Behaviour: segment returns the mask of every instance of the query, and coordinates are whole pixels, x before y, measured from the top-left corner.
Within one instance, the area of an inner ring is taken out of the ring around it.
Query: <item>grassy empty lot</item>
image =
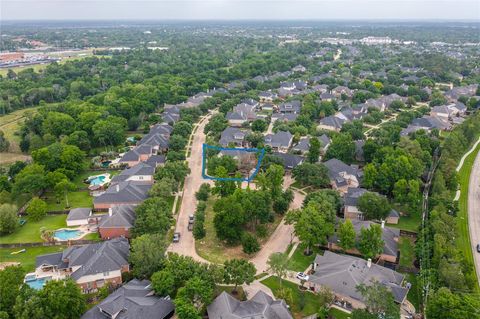
[[[0,164],[13,162],[17,160],[25,160],[25,155],[21,154],[19,146],[20,138],[19,136],[14,134],[18,131],[25,120],[27,113],[36,113],[36,108],[27,108],[15,111],[11,113],[4,115],[0,116],[0,128],[4,133],[6,138],[10,143],[10,148],[8,153],[0,153]]]
[[[413,266],[414,258],[415,258],[414,247],[413,239],[406,237],[400,237],[399,242],[400,257],[400,261],[399,262],[400,266],[408,267],[412,267]]]
[[[470,241],[468,225],[468,192],[470,175],[474,161],[480,149],[480,143],[475,150],[470,155],[466,157],[462,167],[458,173],[458,179],[460,186],[460,190],[461,192],[458,204],[459,204],[459,211],[456,219],[458,230],[458,237],[456,240],[457,247],[463,252],[463,256],[473,265],[474,264]],[[475,278],[475,282],[479,282],[476,279],[476,271],[471,272]],[[479,288],[477,284],[477,291]]]
[[[304,272],[313,262],[317,254],[323,255],[323,250],[319,249],[320,248],[315,247],[312,254],[308,256],[304,255],[305,246],[303,244],[299,244],[293,254],[289,260],[288,265],[288,269],[293,271],[300,272]]]
[[[60,252],[64,250],[67,246],[50,246],[46,247],[33,247],[25,248],[26,252],[13,255],[10,253],[21,250],[21,248],[0,248],[0,262],[19,262],[26,272],[30,272],[34,271],[35,267],[35,258],[39,255]]]
[[[68,194],[68,199],[70,208],[87,207],[93,207],[93,198],[88,191],[76,191]],[[56,199],[54,193],[48,192],[50,193],[46,193],[47,211],[56,211],[68,209],[67,208],[65,197],[62,197],[58,204]]]
[[[413,213],[409,216],[401,216],[398,224],[387,224],[388,227],[396,228],[400,229],[414,232],[418,232],[418,227],[420,226],[421,222],[421,216],[422,215]]]
[[[42,220],[35,222],[27,219],[27,223],[22,226],[19,226],[15,232],[11,234],[4,236],[0,236],[0,243],[17,243],[38,242],[42,242],[42,239],[40,237],[40,230],[43,226],[48,230],[54,230],[59,228],[66,227],[66,215],[62,214],[63,215],[50,215],[43,218]]]
[[[343,311],[336,308],[330,308],[329,313],[329,315],[336,319],[346,319],[351,318],[351,314],[348,313]]]

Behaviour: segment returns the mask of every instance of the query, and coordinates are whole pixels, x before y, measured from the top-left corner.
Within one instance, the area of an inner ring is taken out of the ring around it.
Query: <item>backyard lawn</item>
[[[313,253],[309,256],[304,255],[305,246],[303,244],[299,244],[291,257],[288,262],[287,269],[298,272],[304,272],[313,262],[317,254],[323,255],[323,250],[316,247],[313,249]]]
[[[460,190],[461,192],[458,204],[459,204],[459,212],[458,210],[456,221],[458,229],[458,237],[456,240],[456,246],[464,253],[462,254],[470,264],[474,264],[470,240],[468,222],[468,192],[470,175],[474,161],[480,149],[480,143],[475,150],[470,155],[466,157],[462,167],[458,173],[458,180],[460,184]],[[472,275],[474,276],[475,282],[478,282],[475,271],[472,271]],[[476,287],[477,292],[479,288],[477,283]]]
[[[50,246],[46,247],[29,247],[25,248],[26,252],[13,255],[10,253],[21,250],[23,248],[0,248],[0,262],[20,262],[25,271],[29,272],[34,271],[35,267],[35,258],[39,255],[60,252],[64,250],[67,246]]]
[[[333,307],[329,309],[329,315],[336,319],[347,319],[352,317],[351,314],[348,313]]]
[[[399,242],[400,258],[399,265],[405,267],[411,267],[413,266],[414,258],[415,258],[414,247],[413,239],[406,237],[400,237]]]
[[[388,227],[396,228],[400,229],[414,232],[418,232],[418,227],[420,226],[421,222],[421,216],[418,212],[418,214],[413,213],[409,216],[401,216],[398,224],[387,224]]]
[[[418,313],[419,309],[421,293],[421,288],[418,284],[416,275],[411,273],[406,273],[406,281],[412,284],[412,285],[407,296],[407,300],[411,302],[414,306]]]
[[[17,230],[13,233],[5,236],[0,236],[0,243],[4,244],[9,243],[19,243],[38,242],[42,242],[42,239],[40,237],[40,230],[43,226],[48,230],[55,230],[61,228],[66,227],[66,217],[65,213],[60,215],[49,215],[43,218],[42,220],[35,222],[27,219],[27,223],[22,226],[19,226]]]
[[[88,178],[90,176],[99,175],[109,173],[111,178],[112,177],[120,173],[121,172],[120,170],[104,171],[100,171],[86,170],[75,177],[72,182],[79,188],[85,188],[89,186],[88,184],[84,183],[84,180]]]
[[[93,207],[93,198],[88,191],[76,191],[68,194],[68,197],[70,208],[87,207]],[[57,199],[53,193],[50,192],[45,194],[46,198],[47,206],[47,211],[55,211],[66,210],[66,202],[63,196],[58,204]]]

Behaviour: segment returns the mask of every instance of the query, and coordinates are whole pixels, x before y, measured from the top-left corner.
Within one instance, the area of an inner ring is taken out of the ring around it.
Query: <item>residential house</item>
[[[273,115],[272,113],[271,119],[272,123],[276,122],[278,120],[285,123],[295,121],[299,114],[295,113],[274,113]]]
[[[113,176],[110,185],[113,185],[122,182],[126,182],[130,181],[135,182],[140,182],[152,184],[154,183],[154,177],[156,167],[150,165],[145,162],[142,162],[134,166],[126,169],[121,172],[117,175]]]
[[[121,181],[123,182],[116,183],[112,185],[103,193],[95,197],[94,198],[94,210],[107,210],[112,207],[118,205],[138,205],[142,203],[148,196],[148,192],[153,185],[150,183],[131,181]]]
[[[320,100],[323,101],[331,101],[335,99],[335,96],[333,94],[326,92],[325,93],[321,93],[320,96]]]
[[[456,101],[462,96],[473,96],[477,93],[478,84],[472,84],[467,86],[457,87],[453,88],[445,93],[445,97],[450,101],[452,102]]]
[[[132,167],[138,164],[147,160],[155,153],[153,148],[151,145],[145,144],[143,145],[139,145],[125,153],[119,160],[119,164],[124,164],[128,166],[126,167]]]
[[[246,99],[242,99],[241,102],[242,103],[253,106],[253,107],[258,108],[259,108],[260,104],[259,102],[251,98],[244,98]]]
[[[310,137],[302,137],[297,144],[292,147],[293,151],[301,154],[305,154],[309,151],[310,145]],[[330,138],[325,134],[324,134],[317,138],[319,139],[322,154],[323,153],[325,153],[327,149],[331,142]]]
[[[363,220],[364,218],[363,212],[358,209],[358,199],[364,194],[368,192],[367,190],[363,188],[353,187],[349,187],[344,195],[344,206],[343,210],[345,219],[356,220]]]
[[[441,118],[432,116],[424,115],[423,117],[419,118],[413,119],[411,123],[412,126],[416,126],[422,128],[427,131],[431,131],[433,129],[444,130],[446,131],[451,129],[452,125],[447,121],[442,120]]]
[[[130,238],[130,230],[133,226],[135,221],[135,205],[118,205],[117,206],[113,206],[108,210],[108,214],[103,215],[98,225],[98,230],[100,235],[103,240],[115,238],[120,237]]]
[[[165,108],[163,113],[162,114],[162,120],[166,123],[173,124],[180,120],[180,108],[177,106],[171,106],[173,107]]]
[[[273,92],[269,91],[264,91],[259,93],[259,98],[261,102],[267,103],[271,103],[276,99],[278,98],[277,94]]]
[[[263,291],[259,290],[251,299],[244,301],[240,301],[224,291],[207,307],[208,319],[241,319],[252,318],[275,319],[293,319],[293,318],[285,301],[281,299],[275,300]]]
[[[241,126],[245,123],[251,121],[252,121],[258,118],[256,112],[256,107],[257,106],[244,103],[240,103],[234,107],[233,111],[227,113],[226,118],[231,126]]]
[[[272,134],[267,134],[264,139],[265,145],[267,145],[271,147],[273,151],[277,151],[279,152],[286,153],[290,147],[293,139],[293,135],[289,132],[281,131],[276,132],[278,133]]]
[[[310,275],[307,284],[313,291],[318,291],[324,287],[331,289],[335,296],[337,301],[345,305],[348,305],[356,309],[361,308],[365,308],[365,302],[363,297],[357,289],[359,284],[371,285],[375,281],[383,285],[392,292],[396,303],[402,304],[405,300],[409,290],[409,285],[403,283],[406,276],[388,268],[374,264],[369,259],[368,261],[357,257],[337,254],[326,250],[323,255],[317,255],[314,261],[313,267],[314,273]]]
[[[331,92],[335,97],[339,98],[343,95],[341,94],[345,95],[350,98],[353,96],[353,90],[349,89],[348,87],[342,86],[338,86],[331,90]]]
[[[247,134],[247,133],[237,128],[233,127],[227,127],[221,134],[221,136],[219,142],[223,147],[227,147],[228,145],[233,144],[238,147],[244,147],[246,144],[245,138]]]
[[[83,315],[80,319],[127,319],[131,318],[140,319],[168,319],[172,317],[174,313],[174,305],[170,298],[157,296],[151,286],[151,282],[147,280],[143,280],[133,279],[116,290],[99,303],[94,306]]]
[[[62,252],[42,255],[36,257],[36,269],[34,274],[37,279],[42,278],[47,278],[55,280],[59,280],[70,278],[74,280],[80,287],[84,293],[88,293],[93,292],[102,287],[107,283],[116,286],[121,285],[122,281],[122,273],[129,272],[129,267],[128,260],[130,248],[127,238],[117,238],[112,240],[80,246],[71,246],[67,248]]]
[[[277,107],[274,104],[270,103],[262,103],[260,107],[262,109],[260,110],[267,111],[272,111]]]
[[[279,105],[278,110],[280,113],[287,114],[299,114],[302,104],[301,106],[301,101],[295,100],[294,101],[282,103]]]
[[[292,68],[292,70],[293,72],[302,73],[306,72],[307,69],[302,65],[298,65]]]
[[[322,85],[316,85],[312,87],[313,91],[318,92],[321,94],[326,93],[330,90],[328,90],[328,85],[324,84],[320,84]]]
[[[399,253],[398,242],[400,235],[400,230],[395,228],[385,227],[385,223],[384,220],[380,226],[382,231],[382,239],[384,243],[383,251],[378,257],[378,259],[387,262],[394,264],[398,262]],[[358,242],[361,233],[361,229],[369,229],[373,225],[380,225],[370,221],[355,220],[351,220],[356,234],[356,237]],[[336,233],[328,238],[328,248],[331,250],[342,250],[339,242],[339,238],[337,233]],[[357,248],[355,248],[348,250],[349,254],[361,255]]]
[[[434,106],[431,110],[430,115],[436,117],[440,118],[445,121],[447,121],[453,119],[453,118],[459,116],[463,116],[466,112],[467,110],[466,105],[460,102],[455,103],[448,104],[446,105]]]
[[[394,209],[392,209],[386,219],[386,223],[389,224],[398,224],[400,217],[400,215],[398,211]]]
[[[328,170],[328,174],[330,178],[332,187],[342,193],[347,192],[349,187],[359,187],[360,182],[363,172],[355,165],[348,165],[341,161],[337,159],[330,159],[324,163]]]
[[[271,154],[273,156],[280,158],[282,161],[284,168],[288,170],[291,170],[304,162],[304,157],[297,155],[285,153],[276,152]]]
[[[334,116],[327,116],[319,121],[319,125],[317,127],[318,129],[322,129],[327,130],[339,132],[343,126],[343,125],[346,121],[345,119]]]
[[[69,211],[69,212],[67,216],[66,223],[68,227],[77,226],[87,225],[89,224],[91,219],[92,219],[92,209],[90,208],[74,208]]]

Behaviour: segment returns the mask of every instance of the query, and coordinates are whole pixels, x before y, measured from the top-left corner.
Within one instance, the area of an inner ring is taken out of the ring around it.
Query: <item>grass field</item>
[[[87,207],[93,207],[93,198],[88,191],[76,191],[68,194],[68,199],[70,208]],[[58,204],[56,199],[53,193],[50,192],[45,194],[46,195],[47,209],[49,211],[56,211],[63,210],[67,209],[66,201],[63,196]]]
[[[20,262],[25,271],[30,272],[35,270],[35,258],[39,255],[60,252],[64,250],[67,246],[49,246],[47,247],[35,247],[25,248],[26,252],[13,255],[10,253],[21,250],[18,248],[0,248],[0,262]]]
[[[313,262],[317,254],[323,255],[323,250],[319,249],[320,248],[315,247],[312,254],[308,256],[304,255],[305,246],[303,244],[299,244],[291,257],[288,262],[287,269],[298,272],[304,272]]]
[[[462,167],[458,173],[458,178],[461,192],[459,200],[459,211],[456,219],[459,237],[456,240],[457,247],[462,251],[464,257],[473,265],[474,264],[470,241],[468,225],[468,192],[470,175],[474,161],[480,149],[480,143],[477,147],[465,160]],[[478,282],[475,271],[472,272],[476,282]],[[479,289],[478,284],[477,286],[477,292]]]
[[[14,133],[18,131],[25,120],[27,113],[36,113],[36,108],[32,107],[19,110],[13,112],[5,115],[0,116],[0,128],[5,134],[5,138],[10,142],[10,146],[9,153],[17,154],[18,154],[18,160],[24,160],[24,155],[20,153],[19,143],[20,141],[20,137]],[[0,164],[10,162],[17,160],[14,155],[7,155],[8,153],[2,153],[0,157]]]
[[[408,267],[412,267],[413,265],[415,255],[414,252],[414,246],[413,239],[411,239],[407,237],[400,237],[399,242],[400,258],[399,265],[401,266]]]
[[[411,273],[407,273],[406,276],[406,281],[410,282],[412,285],[407,296],[407,300],[411,302],[414,306],[418,313],[422,309],[419,309],[420,306],[421,288],[418,284],[416,275]]]
[[[4,236],[0,236],[0,243],[19,243],[38,242],[42,242],[42,239],[40,237],[40,230],[43,226],[48,230],[54,230],[59,228],[66,227],[66,215],[62,214],[63,215],[50,215],[45,217],[41,220],[35,222],[27,219],[27,223],[19,227],[14,233]]]
[[[352,317],[351,314],[348,313],[340,310],[336,308],[330,308],[329,313],[329,315],[336,319],[347,319]]]
[[[401,216],[398,224],[387,224],[388,228],[389,227],[405,230],[414,232],[418,232],[418,227],[420,226],[421,222],[421,216],[422,215],[413,213],[409,216]]]

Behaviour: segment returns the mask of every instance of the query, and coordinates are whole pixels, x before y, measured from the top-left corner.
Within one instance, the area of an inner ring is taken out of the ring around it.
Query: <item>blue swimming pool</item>
[[[60,230],[55,231],[54,236],[56,239],[61,240],[69,240],[71,239],[80,237],[83,233],[83,232],[79,230],[62,229]]]
[[[26,277],[26,284],[30,286],[32,288],[36,290],[38,290],[42,289],[46,282],[51,279],[51,277],[47,277],[39,278],[34,279]]]
[[[106,177],[102,175],[100,176],[98,176],[93,179],[90,180],[90,185],[101,185],[103,184]]]

